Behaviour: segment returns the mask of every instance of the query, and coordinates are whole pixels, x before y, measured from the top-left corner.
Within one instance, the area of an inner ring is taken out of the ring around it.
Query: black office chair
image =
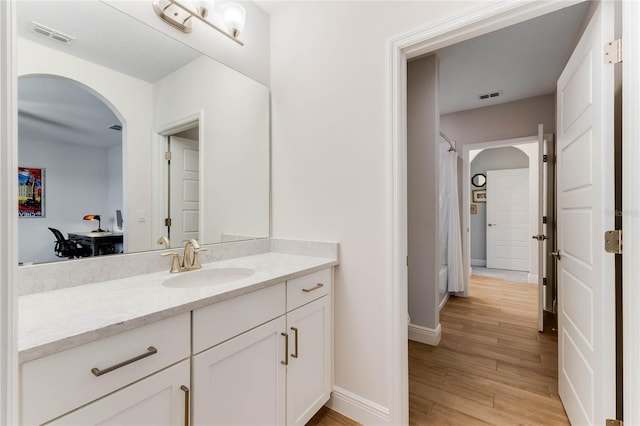
[[[74,241],[65,238],[61,231],[57,229],[49,227],[48,229],[53,233],[56,238],[54,250],[56,256],[70,259],[75,258],[86,257],[91,255],[91,248],[83,246]]]

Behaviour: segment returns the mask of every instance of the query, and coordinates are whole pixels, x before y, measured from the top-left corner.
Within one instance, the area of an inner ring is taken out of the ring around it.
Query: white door
[[[282,316],[203,352],[193,357],[193,425],[253,425],[285,425],[286,405],[285,394],[286,367],[282,363],[285,359],[285,337],[286,318]],[[222,324],[212,324],[212,326],[225,326]]]
[[[546,213],[545,195],[546,191],[545,180],[545,164],[543,160],[545,153],[544,126],[539,123],[538,128],[538,220],[537,235],[532,237],[538,240],[537,246],[538,256],[538,330],[542,332],[544,329],[544,281],[546,264],[544,254],[546,233],[545,226],[543,222],[543,218]]]
[[[177,426],[185,424],[185,410],[189,405],[190,364],[187,359],[178,364],[157,373],[57,419],[47,424],[59,426],[68,425],[139,426]]]
[[[559,79],[557,85],[557,246],[560,257],[558,261],[558,375],[559,393],[571,423],[577,425],[605,425],[605,418],[615,418],[615,318],[614,295],[614,255],[604,253],[603,232],[614,227],[614,175],[613,152],[613,67],[604,63],[603,46],[613,38],[613,2],[601,2]]]
[[[487,171],[487,231],[486,235],[487,263],[487,268],[525,271],[529,271],[529,244],[531,236],[529,234],[529,169],[509,169],[507,170],[493,170]]]
[[[170,165],[170,193],[169,200],[171,224],[170,236],[171,244],[175,247],[182,246],[188,239],[199,239],[199,156],[198,141],[175,136],[171,136],[170,141],[171,160]]]
[[[304,426],[313,416],[329,399],[331,391],[331,329],[330,296],[324,296],[317,300],[294,310],[287,315],[287,322],[289,338],[289,358],[287,370],[287,424]]]

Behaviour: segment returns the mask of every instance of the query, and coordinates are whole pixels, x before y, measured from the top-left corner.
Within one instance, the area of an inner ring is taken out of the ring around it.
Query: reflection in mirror
[[[483,187],[486,183],[486,177],[483,173],[478,173],[473,176],[471,180],[473,186],[476,187]]]
[[[76,236],[97,255],[178,247],[195,236],[202,244],[269,236],[269,93],[268,88],[134,19],[102,1],[66,2],[21,1],[17,3],[18,32],[17,65],[20,84],[19,97],[19,140],[20,166],[40,168],[45,171],[43,181],[44,218],[19,219],[19,262],[38,263],[67,259],[54,254],[55,241],[49,227],[59,229],[65,237]],[[111,113],[90,133],[86,128],[95,114],[94,107],[89,108],[82,102],[92,98],[101,102],[103,111]],[[101,215],[103,229],[117,232],[111,240],[91,232],[96,225],[82,219],[87,214]],[[117,139],[118,143],[100,154],[86,152],[97,149],[100,131]],[[35,30],[38,24],[72,37],[70,43],[62,43]],[[181,159],[166,160],[165,152],[184,144]],[[115,239],[119,244],[101,249],[101,244]],[[65,160],[58,165],[48,164],[59,156]],[[100,171],[99,176],[89,177],[80,173]],[[103,28],[118,28],[106,37]],[[54,98],[53,92],[70,96]],[[73,89],[61,89],[62,81]]]
[[[167,159],[168,177],[165,191],[167,195],[168,217],[164,224],[166,228],[166,237],[176,245],[181,246],[191,239],[199,240],[199,148],[198,144],[199,136],[197,122],[195,127],[167,136]]]
[[[122,209],[122,146],[121,123],[117,116],[103,100],[81,84],[69,79],[55,76],[31,75],[20,77],[18,81],[18,123],[19,145],[18,161],[21,168],[45,170],[40,198],[44,199],[41,216],[29,216],[19,213],[19,262],[43,262],[77,256],[64,256],[55,246],[60,244],[60,238],[52,239],[49,228],[60,231],[66,239],[69,232],[88,232],[95,228],[95,223],[82,222],[88,213],[103,212],[101,220],[109,230],[113,228],[109,224],[115,221],[115,212]],[[113,254],[122,249],[112,246]],[[44,240],[51,244],[41,244]]]

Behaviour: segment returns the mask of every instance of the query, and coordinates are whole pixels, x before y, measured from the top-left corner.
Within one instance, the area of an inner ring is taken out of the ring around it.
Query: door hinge
[[[604,53],[605,63],[610,64],[616,64],[622,62],[622,39],[616,39],[606,44],[604,49]]]
[[[614,230],[610,231],[605,231],[605,251],[608,253],[618,254],[622,254],[622,230]]]
[[[170,227],[171,225],[171,218],[165,218],[164,221],[164,226]]]
[[[542,282],[543,285],[547,285],[547,278],[545,277],[543,277]]]
[[[165,160],[169,161],[171,160],[171,156],[172,156],[170,151],[168,151],[164,153]]]
[[[622,420],[614,419],[606,419],[606,426],[623,426],[623,422]]]
[[[548,155],[544,154],[543,157],[543,162],[546,163],[548,162]]]
[[[408,268],[409,264],[409,258],[410,257],[406,256],[406,265]]]
[[[543,224],[547,224],[548,223],[548,219],[547,216],[543,216],[542,221]]]

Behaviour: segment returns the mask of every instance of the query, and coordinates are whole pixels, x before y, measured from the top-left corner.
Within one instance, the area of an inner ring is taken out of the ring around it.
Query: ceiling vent
[[[501,96],[502,92],[503,91],[498,91],[494,92],[478,95],[479,100],[483,100],[495,98]]]
[[[119,124],[114,124],[108,127],[108,128],[113,130],[120,131],[122,130],[122,126]]]
[[[34,27],[33,28],[34,32],[50,38],[59,42],[64,43],[68,45],[72,42],[71,41],[75,40],[75,37],[70,36],[61,32],[48,27],[44,25],[38,23],[34,21],[31,21]]]

